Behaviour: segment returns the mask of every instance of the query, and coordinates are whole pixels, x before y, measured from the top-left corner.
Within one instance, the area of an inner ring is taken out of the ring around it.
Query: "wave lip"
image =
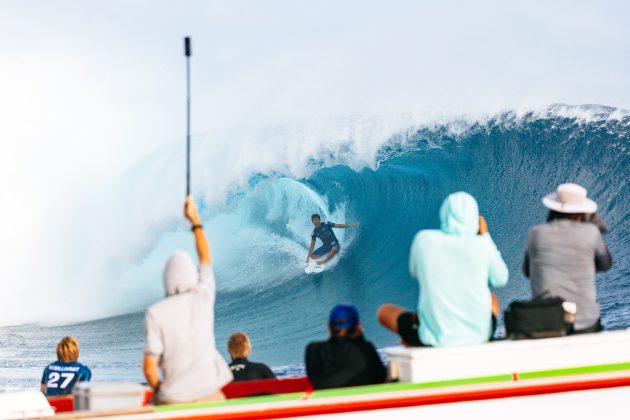
[[[548,118],[557,117],[573,119],[577,121],[586,123],[608,121],[624,121],[629,122],[630,115],[630,111],[609,106],[593,104],[573,105],[559,103],[550,105],[547,110],[540,114],[542,118]]]

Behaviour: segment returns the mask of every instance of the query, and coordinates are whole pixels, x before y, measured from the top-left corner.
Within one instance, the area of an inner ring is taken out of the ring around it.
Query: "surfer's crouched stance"
[[[321,222],[321,218],[319,214],[314,214],[310,217],[314,227],[311,237],[312,238],[306,262],[307,265],[311,257],[318,258],[325,257],[317,262],[318,266],[324,264],[336,255],[340,248],[339,242],[331,228],[348,228],[357,227],[360,223],[348,224],[338,224],[331,222]],[[314,250],[317,237],[323,242],[323,245]]]

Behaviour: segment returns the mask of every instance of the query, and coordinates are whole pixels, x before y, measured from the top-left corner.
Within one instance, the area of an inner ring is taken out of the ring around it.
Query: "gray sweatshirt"
[[[607,271],[612,263],[610,254],[597,227],[593,224],[561,219],[533,227],[528,233],[525,256],[522,269],[525,275],[530,278],[533,296],[538,296],[547,292],[552,296],[556,296],[577,304],[575,329],[580,330],[593,326],[600,318],[600,310],[596,300],[595,271]]]
[[[198,271],[186,252],[176,252],[169,261],[164,272],[164,282],[167,298],[153,305],[147,310],[145,320],[145,355],[157,358],[163,374],[163,380],[157,396],[158,401],[164,403],[190,402],[205,398],[215,393],[232,380],[232,374],[226,363],[216,348],[214,333],[214,309],[216,289],[214,276],[211,266],[201,265]]]

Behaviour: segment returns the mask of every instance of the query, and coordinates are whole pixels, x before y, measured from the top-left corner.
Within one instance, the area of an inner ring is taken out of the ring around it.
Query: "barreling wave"
[[[606,238],[614,257],[614,270],[598,277],[598,290],[606,326],[626,325],[630,314],[630,288],[623,283],[630,273],[628,196],[630,113],[609,107],[555,105],[538,111],[508,112],[481,118],[454,118],[428,121],[412,116],[369,118],[344,118],[258,130],[240,129],[196,138],[193,148],[193,190],[202,201],[201,214],[211,241],[218,279],[217,334],[220,341],[234,330],[246,330],[255,340],[257,353],[274,365],[299,361],[305,341],[323,335],[327,311],[337,302],[350,301],[360,308],[366,328],[378,345],[393,344],[396,339],[375,326],[373,314],[379,305],[388,301],[411,307],[417,302],[417,286],[407,273],[407,254],[412,237],[418,229],[438,227],[438,208],[446,194],[463,189],[476,197],[510,269],[511,279],[507,288],[499,293],[504,302],[528,295],[528,284],[519,271],[527,228],[546,218],[539,198],[563,181],[582,183],[600,206],[600,212],[611,228]],[[55,278],[55,288],[87,298],[68,317],[96,318],[142,309],[162,296],[161,273],[165,259],[176,247],[193,251],[186,225],[181,220],[183,158],[181,148],[173,146],[154,153],[108,192],[93,200],[87,212],[100,222],[73,220],[72,227],[61,226],[60,249],[70,255]],[[316,212],[335,222],[362,222],[358,230],[340,231],[343,256],[335,266],[318,276],[304,275],[302,266],[310,239],[310,214]],[[87,229],[97,247],[73,243]]]
[[[481,211],[489,222],[490,230],[510,269],[511,279],[507,288],[498,292],[502,302],[529,296],[529,282],[519,273],[527,228],[544,221],[546,212],[539,199],[562,182],[579,182],[600,205],[600,212],[611,228],[606,238],[616,263],[610,272],[598,276],[598,293],[605,325],[610,328],[626,326],[630,323],[630,288],[626,280],[630,274],[630,257],[627,246],[630,240],[629,189],[627,175],[630,171],[630,115],[626,112],[604,107],[575,107],[557,106],[540,113],[506,113],[478,122],[463,121],[414,128],[394,137],[379,149],[374,167],[357,170],[342,164],[320,169],[301,182],[327,200],[328,206],[343,205],[343,216],[351,221],[360,220],[362,224],[347,247],[346,254],[336,267],[315,278],[297,274],[277,285],[270,285],[262,292],[250,287],[225,293],[218,308],[225,323],[217,328],[225,336],[235,329],[251,331],[266,357],[276,363],[299,361],[306,340],[322,335],[327,311],[337,302],[348,301],[358,305],[370,336],[379,346],[397,343],[395,337],[376,326],[373,315],[380,304],[389,301],[413,308],[417,301],[417,286],[407,273],[407,256],[412,237],[419,229],[438,227],[438,208],[446,195],[457,190],[466,190],[478,199]],[[268,178],[265,188],[283,190],[282,182]],[[304,251],[285,263],[298,266],[304,257]],[[272,349],[284,349],[279,357]],[[299,216],[308,221],[308,211]]]

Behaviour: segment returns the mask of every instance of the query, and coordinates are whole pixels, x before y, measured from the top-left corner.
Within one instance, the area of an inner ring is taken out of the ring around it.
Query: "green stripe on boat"
[[[301,399],[304,394],[300,392],[298,393],[284,394],[261,396],[257,396],[240,398],[214,402],[205,402],[182,404],[159,406],[155,408],[156,412],[164,412],[215,407],[225,407],[263,403],[284,402],[296,401]]]
[[[335,389],[318,391],[313,394],[310,399],[358,395],[387,392],[394,392],[416,390],[456,386],[471,385],[512,381],[512,374],[508,375],[500,375],[484,377],[460,379],[444,381],[421,383],[396,383]]]
[[[508,374],[420,383],[394,383],[316,391],[308,399],[314,399],[394,392],[408,391],[459,386],[509,382],[513,381],[512,373]],[[210,402],[160,406],[156,407],[156,412],[165,412],[194,409],[218,407],[225,407],[265,403],[298,401],[304,397],[304,392],[295,393],[241,398],[217,402]],[[630,362],[621,363],[539,371],[522,373],[518,373],[518,380],[539,379],[558,377],[626,371],[630,371]]]
[[[571,368],[559,369],[535,372],[519,373],[519,379],[538,379],[554,377],[569,376],[587,374],[592,374],[612,372],[630,370],[630,363],[618,363],[616,364],[612,364],[591,366],[575,368]]]

